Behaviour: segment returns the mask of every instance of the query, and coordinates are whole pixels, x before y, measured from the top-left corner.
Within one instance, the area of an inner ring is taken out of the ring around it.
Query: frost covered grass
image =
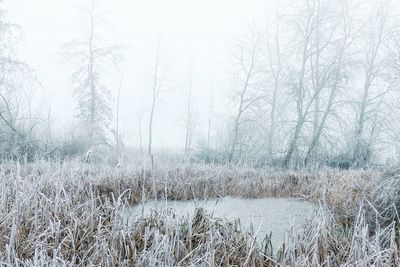
[[[63,163],[55,162],[38,162],[26,165],[7,163],[0,165],[0,265],[9,266],[229,266],[340,266],[391,266],[399,264],[399,219],[397,211],[400,201],[400,176],[396,171],[384,173],[369,170],[363,171],[342,171],[326,169],[315,171],[286,171],[190,164],[179,162],[157,162],[154,172],[138,164],[124,166],[118,169],[109,166],[68,161]],[[263,240],[256,240],[253,234],[240,232],[237,222],[229,222],[212,217],[200,209],[193,219],[179,218],[170,212],[154,212],[150,217],[137,217],[131,226],[121,224],[120,211],[123,206],[135,204],[155,197],[153,192],[157,193],[157,199],[183,200],[221,196],[254,197],[296,197],[317,203],[321,208],[315,215],[299,232],[289,231],[285,243],[276,251],[272,251],[268,236]],[[152,187],[152,177],[156,179],[156,191]]]

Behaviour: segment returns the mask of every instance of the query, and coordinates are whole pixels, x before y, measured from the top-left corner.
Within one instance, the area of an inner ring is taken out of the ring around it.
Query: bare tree
[[[391,164],[395,163],[396,159],[398,164],[400,157],[400,125],[397,123],[392,123],[397,120],[399,116],[400,106],[398,99],[400,99],[400,90],[392,90],[388,94],[385,100],[387,100],[387,107],[382,113],[382,115],[385,119],[385,129],[384,136],[385,142],[389,147],[388,157],[387,159]],[[390,68],[387,75],[391,81],[394,88],[399,88],[400,82],[400,28],[398,26],[392,30],[391,36],[387,45],[388,51],[388,65]]]
[[[46,154],[49,150],[50,145],[52,137],[50,136],[52,135],[51,130],[51,107],[50,105],[48,109],[47,120],[47,124],[45,138],[45,146],[44,150]]]
[[[210,95],[210,101],[208,113],[207,120],[207,149],[209,153],[211,149],[211,131],[213,123],[214,109],[214,95],[213,90],[211,90]]]
[[[161,53],[160,49],[161,41],[159,37],[157,44],[154,66],[154,71],[152,77],[152,99],[149,119],[148,144],[148,154],[153,164],[152,144],[153,138],[153,127],[154,117],[157,105],[159,101],[159,97],[164,85],[165,77],[167,69],[167,65],[162,66],[160,56],[161,58]]]
[[[233,91],[234,97],[238,102],[237,110],[234,119],[233,126],[232,139],[228,153],[228,163],[233,160],[239,141],[241,126],[247,120],[243,120],[245,113],[252,108],[253,105],[263,97],[259,95],[252,90],[259,81],[256,79],[256,75],[260,73],[259,65],[257,61],[260,50],[260,43],[261,39],[256,35],[254,28],[250,29],[250,35],[245,40],[238,43],[238,55],[235,57],[239,65],[239,72],[237,75],[237,89]]]
[[[349,64],[349,49],[354,43],[358,35],[360,28],[354,26],[351,20],[356,6],[353,5],[352,1],[338,1],[337,5],[338,13],[334,15],[335,23],[335,32],[334,36],[335,40],[331,41],[333,53],[329,57],[324,59],[325,63],[322,67],[322,72],[320,75],[321,65],[319,62],[321,54],[324,50],[320,48],[320,34],[316,37],[317,41],[315,54],[317,58],[315,65],[316,70],[313,74],[314,86],[314,90],[320,94],[322,90],[328,91],[326,104],[323,113],[321,110],[318,96],[318,105],[315,106],[314,115],[315,113],[314,121],[312,138],[305,155],[304,164],[307,165],[311,158],[314,150],[316,150],[322,133],[325,127],[329,116],[334,108],[339,89],[347,82],[348,73],[346,73],[346,64]],[[318,3],[318,18],[321,19],[320,8]],[[322,117],[320,119],[318,114],[322,112]],[[318,32],[321,27],[317,27]]]
[[[272,77],[273,84],[272,89],[273,87],[272,97],[270,102],[271,108],[269,114],[269,119],[270,121],[269,126],[268,147],[269,161],[272,162],[274,158],[274,145],[275,141],[276,121],[276,117],[278,97],[278,93],[281,86],[282,80],[282,61],[280,33],[280,20],[278,12],[276,9],[275,24],[275,28],[272,32],[267,22],[266,40],[267,50],[267,71]],[[266,87],[269,88],[268,84]]]
[[[334,11],[340,4],[334,3],[330,1],[320,0],[304,0],[304,7],[297,16],[297,19],[293,23],[297,25],[299,46],[293,48],[301,50],[300,60],[301,64],[299,70],[294,69],[292,66],[288,66],[294,90],[295,95],[297,119],[293,134],[287,151],[284,160],[284,165],[288,166],[294,151],[297,147],[300,136],[305,125],[309,120],[309,116],[312,111],[313,117],[311,143],[307,151],[304,162],[308,162],[312,155],[317,155],[318,143],[327,118],[331,110],[337,89],[337,81],[332,83],[336,67],[337,73],[336,77],[339,79],[342,65],[337,65],[338,63],[342,64],[342,60],[344,49],[347,45],[337,46],[337,42],[336,38],[340,39],[343,37],[337,37],[338,17]],[[326,90],[328,93],[328,102],[322,117],[321,116],[321,102]],[[348,35],[344,38],[347,42]]]
[[[185,112],[184,110],[185,116],[183,122],[184,122],[185,136],[185,146],[184,153],[185,157],[189,157],[192,144],[195,126],[195,122],[194,120],[195,114],[194,103],[193,90],[192,71],[192,67],[190,67],[190,68],[187,75],[187,85],[184,85],[187,89],[184,96]]]
[[[103,17],[100,13],[96,0],[92,0],[90,6],[85,12],[87,16],[89,24],[88,31],[85,36],[69,43],[65,45],[64,50],[65,57],[74,64],[75,69],[71,77],[71,81],[74,87],[74,96],[78,102],[78,111],[77,115],[88,132],[88,139],[89,147],[101,144],[107,144],[106,131],[112,116],[112,110],[109,103],[110,93],[109,89],[102,83],[102,76],[107,67],[111,64],[117,64],[122,58],[121,52],[122,47],[114,45],[105,45],[100,31],[100,27],[103,22]]]
[[[34,87],[39,85],[35,72],[25,63],[18,59],[15,53],[15,47],[19,40],[20,27],[9,22],[7,12],[0,6],[0,126],[0,134],[2,158],[6,158],[19,160],[23,157],[26,159],[33,159],[34,154],[39,152],[40,147],[38,146],[37,142],[33,142],[33,130],[38,124],[38,118],[33,117],[31,106],[32,97],[31,93]],[[26,118],[24,112],[27,112],[28,116]]]
[[[392,6],[390,1],[379,0],[376,9],[374,7],[373,16],[368,19],[368,31],[365,37],[366,50],[364,63],[362,63],[364,72],[364,77],[361,100],[357,103],[358,111],[355,129],[353,159],[353,161],[356,166],[363,164],[369,160],[370,151],[370,144],[367,143],[364,135],[366,122],[371,118],[371,111],[370,109],[378,99],[386,93],[380,94],[376,97],[371,98],[371,91],[374,86],[374,82],[378,79],[385,67],[385,62],[382,57],[382,54],[386,41],[390,35],[390,30],[389,25],[391,18]]]
[[[115,131],[116,147],[116,159],[119,164],[120,158],[120,140],[119,123],[120,104],[120,98],[121,90],[123,83],[123,77],[122,75],[118,89],[117,95],[116,114],[116,127]]]
[[[138,127],[139,143],[139,147],[141,156],[145,155],[144,154],[143,143],[143,131],[142,127],[143,117],[143,111],[141,111],[138,115],[138,119],[137,117],[138,123]]]
[[[306,84],[307,80],[307,68],[312,55],[312,39],[314,31],[313,16],[313,7],[310,8],[309,3],[310,0],[305,0],[305,10],[301,10],[300,18],[294,23],[297,27],[299,42],[294,49],[300,52],[300,66],[299,70],[295,70],[288,62],[285,62],[287,66],[294,94],[296,106],[296,116],[295,127],[285,156],[282,164],[287,167],[297,146],[297,143],[300,137],[301,132],[314,99],[317,92],[314,92],[313,96],[309,99],[306,99],[307,94],[310,94],[310,91]]]

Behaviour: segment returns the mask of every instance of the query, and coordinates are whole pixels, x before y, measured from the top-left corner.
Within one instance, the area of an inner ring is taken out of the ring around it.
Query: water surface
[[[177,216],[193,216],[196,207],[203,207],[207,213],[212,214],[214,218],[221,218],[231,220],[239,219],[244,232],[245,231],[250,231],[251,223],[258,241],[262,241],[266,235],[272,232],[271,242],[275,251],[284,240],[285,234],[291,227],[298,228],[305,222],[307,218],[311,217],[316,207],[314,204],[304,201],[288,198],[275,198],[249,199],[229,197],[215,198],[206,200],[176,201],[157,201],[157,209],[173,209]],[[153,200],[142,205],[138,205],[131,207],[125,209],[123,217],[129,224],[130,218],[137,216],[141,216],[143,209],[144,215],[147,215],[156,208],[156,204]]]

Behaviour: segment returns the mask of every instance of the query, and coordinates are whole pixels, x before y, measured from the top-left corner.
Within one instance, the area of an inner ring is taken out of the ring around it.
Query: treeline
[[[399,4],[395,1],[383,0],[366,1],[352,0],[301,0],[283,4],[279,0],[266,19],[251,24],[240,40],[236,40],[230,79],[225,84],[231,93],[229,97],[229,119],[216,118],[214,110],[214,99],[210,99],[207,129],[198,129],[193,105],[192,76],[189,72],[185,99],[184,140],[184,156],[193,160],[218,163],[250,162],[257,165],[302,166],[328,165],[342,168],[359,167],[374,163],[393,163],[398,161],[400,153],[399,94],[400,58]],[[89,26],[87,34],[64,46],[63,54],[72,64],[71,83],[77,104],[77,117],[81,124],[56,134],[51,124],[51,110],[37,116],[31,112],[29,90],[40,85],[31,68],[17,59],[14,53],[19,28],[9,23],[5,10],[0,13],[0,65],[0,126],[1,158],[32,160],[38,158],[67,157],[86,153],[88,149],[101,149],[111,151],[118,162],[124,156],[124,143],[119,133],[118,110],[114,111],[108,101],[110,92],[101,79],[105,71],[123,59],[123,48],[118,45],[104,43],[98,24],[101,19],[93,0],[86,12]],[[152,74],[152,99],[149,117],[146,123],[148,138],[147,152],[143,150],[142,131],[140,137],[140,152],[153,157],[152,141],[154,129],[153,121],[156,116],[160,93],[163,89],[166,67],[162,63],[158,42]]]
[[[362,166],[372,163],[393,163],[399,159],[399,60],[400,56],[399,29],[399,7],[397,1],[360,1],[344,0],[336,1],[314,0],[302,0],[275,10],[275,15],[269,17],[267,23],[257,23],[250,25],[246,36],[237,43],[236,63],[231,82],[234,115],[229,123],[227,132],[228,139],[219,139],[212,149],[207,145],[202,147],[199,157],[205,159],[216,159],[226,161],[252,161],[261,164],[268,164],[286,166],[302,166],[320,164],[345,168]]]
[[[75,69],[71,75],[71,84],[73,88],[73,95],[77,100],[77,112],[76,116],[80,122],[75,124],[69,125],[61,131],[56,131],[54,125],[50,107],[37,109],[38,102],[35,98],[35,93],[41,89],[40,79],[36,75],[35,70],[18,58],[17,51],[23,29],[18,25],[11,23],[6,10],[0,8],[0,157],[1,161],[16,160],[24,162],[40,159],[62,159],[85,154],[90,148],[101,147],[101,151],[114,150],[113,145],[108,136],[109,126],[112,116],[112,111],[107,99],[110,92],[101,82],[101,75],[104,70],[104,65],[118,61],[117,47],[96,45],[100,36],[96,31],[95,26],[99,20],[94,14],[95,2],[93,0],[86,13],[88,16],[91,27],[89,35],[64,45],[61,53],[65,60],[71,61]]]

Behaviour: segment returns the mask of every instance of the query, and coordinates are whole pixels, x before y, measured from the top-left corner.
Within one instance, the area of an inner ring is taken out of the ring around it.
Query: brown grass
[[[219,166],[158,163],[154,172],[138,166],[128,166],[117,170],[112,167],[82,164],[75,161],[62,163],[50,162],[39,162],[27,165],[12,163],[0,165],[0,264],[7,266],[108,266],[233,266],[335,266],[344,265],[367,266],[391,266],[399,262],[398,243],[398,221],[393,208],[389,211],[385,206],[398,204],[392,199],[397,191],[393,187],[395,174],[386,175],[373,171],[342,171],[325,169],[311,172],[299,172]],[[146,218],[137,218],[131,226],[123,225],[119,217],[121,206],[139,203],[144,200],[154,198],[151,179],[154,175],[156,180],[157,199],[184,200],[228,195],[242,197],[296,197],[319,203],[321,207],[319,213],[298,232],[288,233],[288,239],[273,256],[267,237],[264,242],[256,242],[251,235],[242,233],[236,224],[212,218],[201,210],[197,210],[193,219],[179,219],[170,213],[155,213]],[[383,194],[388,187],[393,189],[391,194]]]

